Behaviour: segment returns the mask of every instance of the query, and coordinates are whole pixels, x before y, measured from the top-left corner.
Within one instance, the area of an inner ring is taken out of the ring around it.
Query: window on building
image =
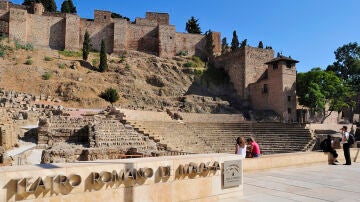
[[[273,68],[274,69],[278,69],[278,63],[276,62],[275,63],[274,62],[272,66]]]
[[[292,66],[293,65],[289,62],[287,62],[286,65],[286,67],[290,69]]]
[[[288,108],[288,114],[291,114],[291,108]]]
[[[268,86],[269,85],[265,84],[263,86],[263,93],[268,93]]]
[[[106,19],[106,16],[104,16],[104,19]]]
[[[291,96],[287,96],[288,102],[292,101],[291,100]]]

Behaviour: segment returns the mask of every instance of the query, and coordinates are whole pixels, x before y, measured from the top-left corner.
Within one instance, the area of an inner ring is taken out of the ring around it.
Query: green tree
[[[65,2],[64,0],[61,6],[61,13],[71,13],[70,8],[69,1],[65,0]]]
[[[43,5],[45,9],[45,11],[50,12],[55,12],[57,11],[57,7],[55,1],[53,0],[40,0],[40,1]]]
[[[263,46],[263,42],[261,41],[259,41],[258,48],[261,48],[262,50]]]
[[[104,39],[101,42],[100,60],[99,70],[100,72],[104,72],[106,71],[108,67],[107,62],[107,58],[106,47]]]
[[[113,104],[114,103],[118,100],[119,100],[119,95],[116,89],[112,88],[107,88],[106,90],[99,95],[99,97],[111,103],[112,106]]]
[[[340,47],[334,52],[336,61],[331,65],[327,66],[327,71],[331,71],[335,72],[338,76],[348,83],[358,91],[360,91],[360,46],[355,42],[353,43],[346,44]]]
[[[240,47],[242,48],[246,46],[247,46],[247,39],[244,39],[241,43]]]
[[[239,42],[238,37],[235,30],[233,32],[233,37],[231,43],[231,51],[234,51],[239,48]]]
[[[86,31],[84,35],[83,48],[82,47],[83,56],[83,60],[87,61],[88,57],[91,47],[90,40],[90,36],[87,30]]]
[[[221,49],[221,53],[224,54],[228,51],[228,46],[227,39],[225,36],[222,40]]]
[[[76,7],[74,5],[72,0],[64,0],[61,6],[61,12],[64,13],[77,13]]]
[[[340,111],[355,104],[350,98],[354,95],[354,91],[340,78],[333,72],[324,71],[319,68],[315,68],[310,71],[305,73],[297,73],[296,89],[300,104],[309,107],[313,111],[319,112],[323,114],[322,122],[329,116],[331,115],[332,111]],[[326,110],[326,104],[329,107]]]
[[[211,59],[214,55],[214,47],[212,35],[212,31],[210,30],[208,30],[205,34],[206,43],[205,44],[205,49],[207,57]]]
[[[200,26],[198,22],[198,19],[195,19],[193,15],[187,22],[186,25],[186,31],[189,33],[197,34],[201,34],[202,33],[201,30]]]

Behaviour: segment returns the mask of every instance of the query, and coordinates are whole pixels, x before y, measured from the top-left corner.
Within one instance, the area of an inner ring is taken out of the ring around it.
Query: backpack
[[[355,143],[355,138],[353,134],[349,133],[348,144],[352,145],[353,144]]]

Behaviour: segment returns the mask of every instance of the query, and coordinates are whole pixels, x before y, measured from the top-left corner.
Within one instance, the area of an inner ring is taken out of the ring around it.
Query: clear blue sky
[[[165,12],[170,14],[170,24],[175,25],[178,32],[185,32],[186,21],[192,16],[198,19],[203,32],[210,30],[221,32],[222,37],[226,37],[229,44],[232,38],[232,32],[236,30],[240,41],[246,38],[250,46],[256,46],[261,39],[265,45],[272,46],[275,51],[291,57],[300,61],[297,66],[300,72],[308,71],[315,66],[325,68],[334,62],[334,51],[344,44],[351,42],[360,42],[360,0],[242,0],[161,0],[73,0],[79,15],[84,18],[93,18],[93,9],[106,10],[118,13],[133,20],[137,17],[144,17],[146,11]],[[59,10],[63,0],[55,0]],[[13,0],[14,3],[22,3],[24,0]]]

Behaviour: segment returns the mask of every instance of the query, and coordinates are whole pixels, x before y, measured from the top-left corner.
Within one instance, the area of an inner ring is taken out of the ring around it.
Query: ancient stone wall
[[[119,52],[127,49],[127,39],[128,31],[127,33],[128,25],[128,21],[124,19],[114,19],[114,45],[113,52],[117,53]]]
[[[129,50],[133,50],[155,54],[159,53],[158,52],[158,43],[159,45],[158,38],[158,33],[156,27],[150,26],[142,26],[131,24],[128,25],[127,36],[127,47]]]
[[[223,68],[228,74],[232,83],[233,83],[235,89],[237,94],[240,98],[240,99],[244,99],[245,97],[245,58],[244,49],[240,49],[236,51],[228,53],[224,55],[220,56],[215,59],[215,66],[218,68]]]
[[[28,15],[26,10],[11,8],[10,11],[9,24],[10,22],[9,29],[9,36],[11,39],[23,41],[27,42],[27,17]]]
[[[249,99],[249,90],[248,88],[249,84],[257,82],[264,73],[267,68],[266,62],[270,61],[274,56],[274,51],[269,49],[263,49],[246,46],[235,51],[220,56],[215,59],[215,66],[218,68],[224,68],[228,73],[230,77],[232,83],[233,83],[239,97],[244,100]]]
[[[30,43],[37,46],[48,47],[55,49],[64,49],[65,25],[65,21],[62,17],[44,16],[31,14],[27,14],[27,38],[26,42]]]
[[[37,4],[32,8],[28,12],[26,7],[14,4],[9,7],[7,4],[0,4],[0,13],[0,32],[5,33],[9,33],[11,39],[15,39],[23,42],[30,43],[35,46],[48,47],[54,49],[61,49],[78,50],[82,45],[85,31],[88,30],[92,46],[95,50],[100,51],[101,40],[104,39],[106,44],[108,53],[119,52],[125,50],[135,50],[165,57],[173,56],[180,51],[188,51],[189,54],[195,54],[199,56],[204,56],[204,36],[200,35],[176,33],[174,26],[169,25],[169,15],[166,13],[160,13],[146,12],[146,18],[137,18],[135,24],[131,24],[123,19],[115,19],[111,18],[111,12],[96,10],[94,12],[94,20],[82,19],[78,16],[73,14],[53,13],[43,12],[41,6]],[[221,48],[220,41],[220,33],[213,32],[214,47],[215,54],[220,53]],[[9,19],[6,17],[8,8],[10,8],[10,15]]]
[[[158,31],[159,51],[159,56],[162,57],[170,57],[174,56],[176,52],[175,47],[176,36],[175,35],[175,28],[174,26],[166,25],[159,25],[158,27]]]
[[[58,143],[64,142],[68,143],[83,144],[88,144],[89,138],[89,130],[87,126],[90,125],[94,121],[93,118],[78,118],[68,117],[54,116],[49,119],[40,121],[38,131],[38,144],[52,145]]]
[[[156,21],[158,25],[169,25],[169,14],[165,13],[148,12],[146,12],[146,19],[147,19],[151,21]]]
[[[80,17],[76,15],[70,14],[66,14],[65,23],[65,29],[62,30],[66,32],[64,33],[60,33],[64,35],[65,39],[65,49],[70,50],[76,50],[81,49],[79,48],[83,46],[78,42],[80,42],[79,29],[80,21]]]
[[[179,53],[181,51],[188,51],[188,54],[191,55],[204,56],[205,39],[203,35],[197,34],[175,33],[175,54]]]
[[[95,10],[94,13],[94,22],[104,24],[108,24],[112,22],[111,13],[112,12],[107,11]]]
[[[81,19],[80,22],[80,33],[81,39],[80,44],[84,43],[83,42],[83,37],[87,29],[90,35],[90,39],[92,46],[92,48],[98,51],[100,51],[101,47],[101,40],[105,39],[105,43],[107,48],[107,52],[110,53],[113,51],[114,33],[114,24],[112,23],[108,23],[106,24],[100,23],[93,21],[89,21],[85,19]]]

